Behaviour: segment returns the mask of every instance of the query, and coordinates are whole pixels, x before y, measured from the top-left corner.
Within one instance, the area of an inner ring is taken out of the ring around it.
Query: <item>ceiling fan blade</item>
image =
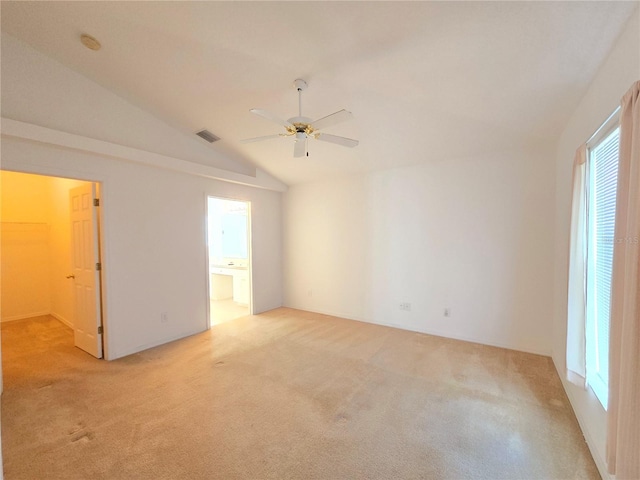
[[[327,116],[317,120],[311,123],[311,127],[315,130],[319,130],[345,121],[353,118],[352,113],[344,109]]]
[[[284,126],[285,128],[292,127],[290,123],[282,119],[268,111],[260,109],[251,109],[250,112],[280,125]]]
[[[360,144],[358,140],[351,139],[344,137],[327,134],[319,133],[314,137],[318,140],[329,142],[348,147],[354,147]]]
[[[306,156],[306,154],[307,148],[306,150],[307,140],[305,139],[299,139],[295,141],[294,148],[294,157],[302,157]]]
[[[240,143],[246,144],[247,143],[251,143],[260,141],[279,137],[283,136],[287,136],[283,134],[273,134],[275,135],[270,135],[240,140]]]

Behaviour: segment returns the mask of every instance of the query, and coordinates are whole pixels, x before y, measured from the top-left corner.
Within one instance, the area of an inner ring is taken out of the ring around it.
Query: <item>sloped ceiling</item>
[[[2,29],[187,133],[206,128],[223,139],[208,148],[258,166],[290,185],[347,174],[496,151],[525,148],[543,142],[554,142],[598,69],[639,2],[87,2],[1,2]],[[294,78],[304,78],[310,86],[303,96],[303,115],[316,119],[343,108],[354,112],[353,121],[328,128],[326,132],[361,140],[354,150],[316,141],[310,144],[308,158],[292,158],[292,139],[279,138],[258,143],[240,144],[242,138],[279,133],[281,127],[248,113],[250,108],[266,108],[286,119],[297,114],[297,94],[292,85]],[[95,36],[104,46],[98,53],[87,49],[78,40],[83,32]]]

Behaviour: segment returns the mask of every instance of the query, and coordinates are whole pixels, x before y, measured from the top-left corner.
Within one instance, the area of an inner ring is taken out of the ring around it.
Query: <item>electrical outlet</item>
[[[411,311],[411,303],[407,302],[401,302],[399,306],[400,310],[407,311]]]
[[[446,317],[450,317],[451,315],[451,309],[449,307],[445,307],[444,312],[444,316]]]
[[[160,315],[160,319],[161,323],[167,323],[168,321],[168,316],[167,312],[162,312]]]

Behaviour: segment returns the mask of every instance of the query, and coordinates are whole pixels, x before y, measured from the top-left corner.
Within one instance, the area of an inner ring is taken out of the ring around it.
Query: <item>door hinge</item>
[[[101,271],[101,263],[96,263],[96,269],[97,271]]]
[[[93,206],[97,207],[100,206],[100,202],[98,198],[95,198],[93,201]]]
[[[103,334],[103,326],[99,326],[98,329],[98,334]]]

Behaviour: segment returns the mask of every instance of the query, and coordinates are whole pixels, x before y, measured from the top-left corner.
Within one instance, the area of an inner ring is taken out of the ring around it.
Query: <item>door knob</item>
[[[71,274],[72,275],[67,275],[66,278],[69,279],[75,279],[75,275]]]

